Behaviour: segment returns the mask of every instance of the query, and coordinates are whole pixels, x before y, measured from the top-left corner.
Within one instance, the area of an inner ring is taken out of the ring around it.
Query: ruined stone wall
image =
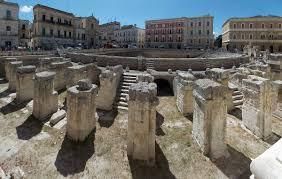
[[[54,84],[54,88],[56,91],[61,90],[65,88],[66,88],[67,80],[67,76],[68,76],[67,72],[67,68],[71,66],[72,66],[71,62],[66,60],[67,61],[59,62],[55,62],[51,63],[49,70],[54,72],[56,73],[55,75]]]

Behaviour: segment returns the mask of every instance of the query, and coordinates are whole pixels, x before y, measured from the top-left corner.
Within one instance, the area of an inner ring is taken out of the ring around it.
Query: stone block
[[[15,92],[16,90],[16,85],[17,75],[16,77],[17,73],[17,68],[23,66],[23,62],[21,61],[16,61],[14,62],[9,62],[8,65],[9,80],[9,84],[8,88],[11,92]]]
[[[16,81],[16,99],[19,103],[33,99],[34,87],[34,77],[36,69],[36,67],[34,66],[22,66],[24,67],[19,67],[17,68]]]
[[[64,110],[60,110],[58,111],[51,116],[50,122],[51,126],[54,126],[55,125],[64,118],[66,117],[66,111]]]
[[[54,84],[55,72],[51,72],[46,71],[38,73],[35,74],[34,87],[33,108],[33,116],[38,119],[40,120],[44,120],[50,116],[58,110],[58,94],[54,89]]]
[[[265,140],[272,134],[272,121],[273,103],[276,99],[277,92],[274,86],[269,79],[262,78],[257,76],[249,75],[248,79],[244,79],[243,82],[242,92],[244,96],[244,101],[242,109],[242,118],[244,125],[256,135],[261,138]]]
[[[143,82],[139,82],[139,83],[131,85],[129,89],[128,104],[129,104],[128,113],[128,127],[127,150],[127,154],[134,159],[146,161],[148,165],[153,165],[155,162],[155,142],[156,120],[156,107],[159,102],[157,96],[157,85],[154,83]]]
[[[81,142],[85,140],[91,133],[96,127],[96,119],[95,115],[96,111],[96,98],[98,90],[97,86],[89,83],[91,82],[86,80],[82,80],[78,82],[78,85],[72,87],[67,90],[67,136],[72,140]],[[89,85],[91,85],[90,89]]]
[[[212,81],[208,79],[202,79],[195,81],[195,87],[193,93],[195,102],[194,103],[193,123],[193,127],[192,134],[193,138],[199,146],[204,155],[206,155],[213,159],[216,159],[227,155],[225,140],[225,133],[227,113],[226,96],[227,88],[219,83]]]
[[[57,91],[61,90],[66,88],[67,78],[68,77],[67,70],[68,67],[72,66],[72,63],[69,61],[64,61],[60,62],[54,62],[50,64],[49,70],[55,72],[56,74],[54,80],[54,89]]]

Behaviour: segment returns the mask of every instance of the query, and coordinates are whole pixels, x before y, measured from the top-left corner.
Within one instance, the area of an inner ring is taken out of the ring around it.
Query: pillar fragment
[[[67,90],[67,136],[71,139],[75,141],[80,141],[80,142],[84,141],[95,128],[96,126],[96,119],[95,115],[96,111],[96,98],[98,91],[97,86],[93,84],[88,80],[80,80],[77,85],[72,87]]]
[[[8,89],[13,92],[17,91],[16,90],[16,85],[17,75],[16,77],[17,73],[17,68],[22,66],[23,64],[23,62],[21,61],[17,61],[13,62],[9,62],[8,66],[9,80],[9,85]]]

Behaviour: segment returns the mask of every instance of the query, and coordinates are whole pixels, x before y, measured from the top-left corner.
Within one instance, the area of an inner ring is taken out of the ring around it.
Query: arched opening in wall
[[[175,95],[173,93],[172,87],[171,89],[170,83],[167,80],[163,79],[157,79],[153,82],[157,84],[157,96],[171,96]]]
[[[271,45],[269,50],[271,54],[272,53],[274,52],[274,47]]]

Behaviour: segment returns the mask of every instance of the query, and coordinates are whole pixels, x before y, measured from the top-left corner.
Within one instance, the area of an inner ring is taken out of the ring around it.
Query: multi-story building
[[[95,47],[98,45],[97,38],[98,34],[99,22],[94,16],[90,16],[88,17],[75,17],[74,21],[75,25],[75,43],[76,45],[80,45],[84,47],[90,48]]]
[[[19,46],[24,47],[29,47],[31,38],[31,25],[29,21],[27,20],[19,20],[19,28],[18,26],[19,32]]]
[[[272,52],[282,51],[282,17],[274,16],[254,16],[256,17],[238,18],[232,18],[228,20],[223,24],[222,29],[222,39],[223,47],[225,47],[229,50],[235,50],[233,49],[242,50],[246,45],[259,46],[260,50],[268,50]]]
[[[131,47],[144,48],[145,42],[145,30],[140,28],[136,27],[136,25],[126,25],[128,26],[123,26],[118,30],[114,31],[114,34],[116,42],[122,47],[126,47],[124,48]]]
[[[18,30],[18,26],[19,22],[18,20],[19,12],[19,8],[18,4],[9,2],[2,0],[0,0],[0,47],[3,49],[9,48],[8,49],[17,47],[19,45]]]
[[[115,43],[115,40],[114,31],[120,29],[120,22],[119,22],[113,21],[115,22],[111,22],[103,24],[99,26],[99,42],[100,47],[105,46],[107,44]]]
[[[214,36],[213,35],[213,17],[208,15],[209,16],[195,17],[189,18],[185,17],[169,19],[153,20],[146,21],[146,47],[151,48],[179,48],[177,49],[186,48],[209,48],[213,47]]]
[[[70,46],[74,46],[74,14],[48,7],[43,5],[37,4],[33,9],[34,16],[33,25],[33,47],[38,48],[48,49],[52,49],[63,46],[65,47]]]

